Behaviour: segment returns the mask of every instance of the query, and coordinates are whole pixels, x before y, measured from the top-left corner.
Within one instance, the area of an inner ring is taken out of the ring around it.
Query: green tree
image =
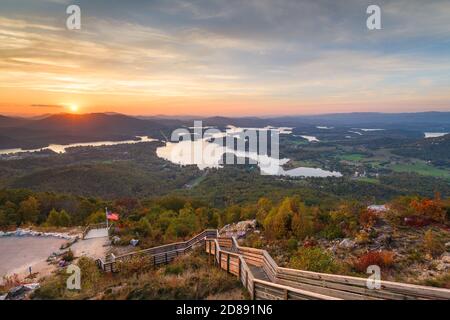
[[[106,216],[104,211],[103,210],[99,210],[99,211],[94,212],[88,217],[86,222],[89,224],[93,224],[105,222],[106,220]]]
[[[46,221],[46,224],[50,226],[59,226],[60,224],[59,213],[57,210],[53,209],[52,209],[49,214]]]
[[[40,212],[39,209],[40,204],[36,198],[32,196],[25,200],[20,203],[18,212],[19,214],[21,224],[22,223],[28,223],[26,222],[36,223]]]
[[[70,225],[71,221],[70,215],[64,210],[61,210],[59,214],[59,225],[63,227],[66,227]]]
[[[19,225],[20,223],[20,219],[17,206],[13,202],[9,201],[6,201],[4,205],[2,206],[1,210],[3,213],[3,220],[4,226],[11,225]]]

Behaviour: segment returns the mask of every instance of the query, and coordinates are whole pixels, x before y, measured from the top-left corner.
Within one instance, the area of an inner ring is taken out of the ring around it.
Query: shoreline
[[[82,237],[80,232],[73,233],[74,229],[68,232],[49,232],[35,231],[31,229],[25,229],[19,228],[14,231],[4,232],[0,231],[0,284],[4,282],[3,277],[9,277],[17,275],[21,281],[28,282],[26,278],[29,274],[28,267],[32,266],[32,273],[37,275],[30,281],[37,282],[40,278],[48,276],[57,268],[57,264],[53,262],[49,262],[47,259],[55,253],[59,253],[67,250],[70,248],[76,257],[86,256],[94,259],[103,258],[107,255],[109,238],[100,238],[84,240],[78,240]],[[55,260],[60,260],[57,255]]]
[[[29,228],[26,229],[18,228],[16,230],[12,231],[0,231],[0,238],[9,237],[32,237],[53,238],[57,238],[67,240],[73,240],[80,236],[78,235],[80,234],[74,235],[70,235],[69,233],[65,232],[50,232],[36,231]]]

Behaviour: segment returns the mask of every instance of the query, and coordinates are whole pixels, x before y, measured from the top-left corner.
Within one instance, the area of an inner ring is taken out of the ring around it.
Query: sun
[[[79,109],[78,105],[74,104],[70,104],[72,105],[69,105],[69,109],[72,113],[76,113],[80,110]]]

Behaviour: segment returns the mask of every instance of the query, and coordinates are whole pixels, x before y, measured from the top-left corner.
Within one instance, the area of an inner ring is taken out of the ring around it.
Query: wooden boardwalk
[[[250,294],[252,299],[282,300],[383,300],[387,299],[402,300],[420,300],[429,299],[450,300],[450,290],[446,289],[386,281],[380,281],[380,289],[370,289],[367,284],[367,279],[355,277],[313,272],[279,267],[266,250],[239,246],[235,238],[220,237],[217,230],[206,230],[187,241],[170,244],[139,251],[116,257],[112,256],[104,260],[96,260],[99,267],[106,272],[116,272],[120,270],[120,263],[135,258],[145,258],[156,266],[162,264],[169,263],[179,256],[187,253],[195,247],[200,245],[204,246],[205,250],[211,257],[210,262],[231,274],[235,275]]]
[[[109,236],[107,228],[101,228],[99,229],[92,229],[88,231],[83,240],[85,240],[97,238],[104,238]]]

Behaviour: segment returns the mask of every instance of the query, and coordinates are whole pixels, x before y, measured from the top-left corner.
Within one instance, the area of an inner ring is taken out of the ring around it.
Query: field
[[[416,173],[421,175],[430,176],[447,179],[450,179],[450,171],[448,170],[440,169],[427,164],[422,162],[417,162],[409,164],[405,163],[406,164],[394,164],[389,167],[395,172],[409,172]]]
[[[355,153],[352,154],[347,154],[339,156],[339,157],[341,160],[352,161],[360,161],[364,159],[366,155]]]

